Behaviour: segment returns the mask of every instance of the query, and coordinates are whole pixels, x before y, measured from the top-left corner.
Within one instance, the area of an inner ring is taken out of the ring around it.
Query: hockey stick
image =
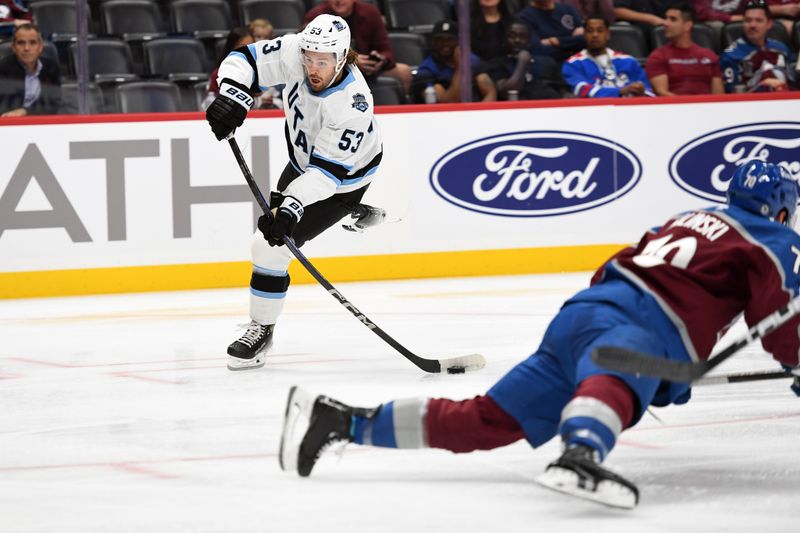
[[[352,304],[322,275],[297,247],[291,238],[284,236],[283,242],[291,252],[325,290],[369,329],[423,371],[431,373],[440,373],[444,371],[455,374],[473,370],[479,370],[485,366],[485,358],[479,354],[472,354],[442,359],[428,359],[417,356],[391,337]],[[269,205],[259,189],[243,157],[235,138],[231,136],[228,141],[242,173],[259,205],[267,217],[272,220],[273,215]]]
[[[778,370],[768,370],[766,371],[758,371],[737,373],[707,376],[703,377],[692,383],[692,386],[699,386],[760,381],[790,378],[795,377],[789,372]]]
[[[705,361],[691,362],[672,360],[620,347],[605,346],[596,348],[592,354],[593,361],[603,367],[627,373],[657,377],[665,380],[679,382],[691,382],[698,379],[753,341],[764,337],[800,313],[800,297],[797,297],[765,318],[748,330],[746,334],[736,340],[718,354]]]

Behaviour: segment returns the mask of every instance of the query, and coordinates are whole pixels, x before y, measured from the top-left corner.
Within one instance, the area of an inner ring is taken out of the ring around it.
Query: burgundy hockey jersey
[[[593,284],[607,278],[623,278],[653,296],[680,334],[687,352],[695,360],[708,358],[717,340],[742,313],[749,327],[787,303],[800,289],[800,235],[788,227],[734,206],[688,212],[672,218],[663,226],[646,233],[637,246],[624,249],[598,270],[593,279]],[[763,347],[784,365],[795,367],[800,363],[800,318],[795,318],[762,340]]]

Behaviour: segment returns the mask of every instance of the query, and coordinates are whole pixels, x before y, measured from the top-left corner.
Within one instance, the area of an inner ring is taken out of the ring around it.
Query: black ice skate
[[[261,325],[254,321],[251,321],[242,337],[235,341],[228,347],[227,352],[229,356],[227,365],[229,370],[240,370],[255,369],[264,366],[266,351],[272,344],[272,340],[274,325]]]
[[[358,204],[350,213],[352,221],[348,224],[343,224],[342,227],[349,231],[362,233],[369,228],[388,222],[396,222],[400,219],[389,218],[384,209],[363,204]]]
[[[544,473],[536,479],[536,483],[553,490],[617,508],[630,509],[634,508],[638,502],[638,490],[636,486],[622,477],[600,466],[595,459],[595,452],[589,446],[577,445],[567,449],[559,459],[549,465]]]
[[[350,431],[353,415],[372,417],[378,409],[353,408],[329,397],[320,395],[315,398],[299,387],[293,386],[289,392],[280,447],[279,460],[281,468],[285,471],[297,471],[300,476],[309,476],[315,464],[327,447],[338,442],[352,442]]]

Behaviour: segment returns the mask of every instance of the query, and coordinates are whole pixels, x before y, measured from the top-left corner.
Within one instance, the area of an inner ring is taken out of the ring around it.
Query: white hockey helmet
[[[349,27],[345,20],[338,16],[327,14],[321,14],[314,18],[304,29],[300,34],[300,49],[305,50],[326,53],[333,53],[336,61],[334,80],[345,64],[350,46],[351,34]]]

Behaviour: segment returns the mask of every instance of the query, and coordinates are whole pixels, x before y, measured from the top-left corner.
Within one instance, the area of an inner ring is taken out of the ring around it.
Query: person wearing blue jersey
[[[638,503],[639,491],[632,482],[600,465],[614,447],[621,432],[635,425],[648,407],[687,403],[691,396],[690,385],[612,371],[596,365],[589,355],[598,346],[625,348],[657,357],[688,362],[708,359],[717,340],[740,314],[751,327],[800,293],[800,236],[793,229],[798,199],[798,184],[784,168],[754,159],[737,168],[730,181],[726,205],[684,212],[669,219],[663,226],[648,231],[638,244],[618,252],[595,273],[591,286],[570,298],[551,322],[537,351],[502,377],[486,394],[464,401],[423,398],[395,400],[373,408],[355,408],[326,396],[313,396],[298,386],[289,391],[279,456],[281,468],[308,477],[326,446],[338,441],[393,448],[438,448],[458,452],[493,449],[524,438],[536,448],[559,434],[564,445],[563,454],[536,480],[545,487],[609,506],[630,509]],[[800,397],[800,317],[796,317],[761,339],[763,348],[788,371],[793,392]]]
[[[274,217],[260,216],[252,248],[253,267],[250,285],[250,323],[242,336],[228,347],[228,369],[235,370],[259,368],[265,364],[265,354],[271,343],[275,324],[283,306],[290,281],[287,269],[293,256],[283,243],[284,236],[292,237],[298,247],[317,236],[348,214],[369,217],[377,210],[359,203],[381,162],[383,150],[381,132],[373,113],[374,108],[371,92],[356,64],[356,53],[350,49],[351,36],[349,27],[341,17],[323,14],[312,20],[301,33],[258,42],[234,50],[222,62],[218,71],[219,95],[206,110],[206,116],[216,139],[225,139],[241,126],[254,101],[253,95],[269,87],[283,85],[282,97],[286,116],[285,131],[289,160],[277,183],[277,191],[270,196]]]
[[[619,97],[654,96],[646,74],[636,59],[626,54],[607,48],[610,32],[606,20],[598,15],[593,15],[586,19],[584,35],[587,43],[587,48],[569,58],[562,66],[562,76],[577,97]]]
[[[794,80],[794,73],[789,67],[793,59],[792,53],[784,43],[766,37],[773,23],[768,4],[763,0],[752,0],[745,6],[743,27],[744,35],[735,41],[723,52],[720,62],[726,92],[765,92],[784,91],[789,89]]]

